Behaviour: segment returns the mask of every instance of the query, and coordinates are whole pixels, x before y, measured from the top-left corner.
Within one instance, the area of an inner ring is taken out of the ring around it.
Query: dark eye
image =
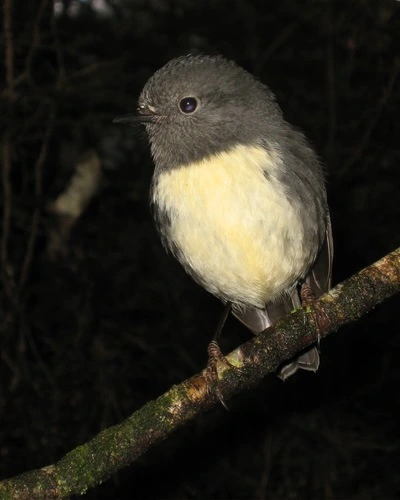
[[[179,105],[182,112],[188,114],[192,113],[196,110],[197,106],[197,101],[195,98],[191,97],[186,97],[181,100]]]

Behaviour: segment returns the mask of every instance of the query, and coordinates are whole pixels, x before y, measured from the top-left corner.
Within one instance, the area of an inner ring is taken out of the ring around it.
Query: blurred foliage
[[[304,129],[326,164],[335,240],[334,274],[336,283],[399,245],[400,85],[400,1],[355,0],[351,2],[320,0],[274,2],[235,0],[180,0],[38,1],[15,0],[11,13],[13,76],[7,63],[1,66],[2,91],[0,103],[2,232],[0,353],[0,476],[6,477],[51,463],[107,426],[120,421],[151,398],[204,367],[207,346],[221,311],[220,303],[197,287],[162,249],[154,229],[148,207],[148,191],[153,169],[143,134],[111,125],[113,117],[135,109],[137,96],[149,75],[172,57],[190,52],[222,53],[254,73],[274,90],[288,120]],[[395,465],[400,459],[398,432],[400,371],[395,353],[400,346],[397,297],[365,318],[322,344],[322,365],[318,375],[300,374],[284,384],[270,376],[260,387],[230,402],[230,414],[221,408],[202,417],[87,496],[91,498],[155,498],[390,499],[400,496],[400,479]],[[60,256],[49,256],[48,234],[59,222],[48,211],[49,204],[65,187],[80,156],[91,148],[101,156],[103,173],[102,189],[74,227]],[[249,337],[232,318],[227,325],[226,350]],[[11,48],[3,30],[0,52],[4,57]],[[2,25],[8,16],[3,6]]]

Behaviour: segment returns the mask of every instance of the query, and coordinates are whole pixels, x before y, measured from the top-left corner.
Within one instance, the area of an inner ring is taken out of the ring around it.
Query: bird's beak
[[[149,109],[149,107],[140,106],[137,110],[136,114],[120,116],[113,119],[113,123],[118,123],[132,125],[144,124],[149,123],[153,123],[157,120],[157,116],[154,109]]]
[[[132,125],[136,125],[146,123],[151,123],[155,121],[156,120],[156,116],[152,115],[123,115],[125,116],[121,116],[114,118],[112,123],[118,123]]]

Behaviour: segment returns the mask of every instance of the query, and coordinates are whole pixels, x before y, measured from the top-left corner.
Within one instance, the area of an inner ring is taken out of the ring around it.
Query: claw
[[[227,411],[230,411],[226,404],[220,389],[220,384],[218,374],[217,366],[218,362],[221,362],[232,368],[235,368],[226,358],[223,354],[217,342],[213,339],[208,346],[208,362],[205,376],[207,385],[207,391],[209,395],[214,394]]]
[[[328,317],[324,309],[320,304],[316,302],[317,299],[308,283],[304,283],[301,287],[300,294],[302,302],[302,306],[313,306],[312,316],[317,327],[318,331],[325,330],[328,325],[329,327],[330,322]],[[318,333],[318,342],[317,340],[318,349],[319,351],[320,341],[320,333]]]

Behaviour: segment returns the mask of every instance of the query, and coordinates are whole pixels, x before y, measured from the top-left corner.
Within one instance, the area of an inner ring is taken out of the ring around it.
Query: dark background
[[[273,88],[287,119],[305,131],[326,165],[335,241],[334,282],[339,282],[399,246],[399,200],[400,136],[399,132],[400,2],[393,0],[228,1],[154,0],[101,2],[106,10],[95,10],[95,3],[57,1],[55,17],[52,2],[18,1],[6,17],[12,20],[14,77],[10,79],[10,65],[2,65],[1,124],[2,278],[0,337],[0,477],[7,477],[52,463],[105,428],[119,422],[148,401],[206,366],[206,349],[222,308],[218,301],[199,288],[163,250],[154,228],[147,200],[153,168],[143,133],[111,124],[113,117],[134,110],[139,92],[149,76],[172,57],[192,52],[220,53],[236,61]],[[220,408],[203,415],[104,484],[86,494],[88,498],[214,499],[394,499],[400,496],[399,383],[399,297],[393,298],[356,323],[348,326],[322,343],[322,365],[317,375],[301,373],[284,384],[271,375],[256,388],[229,401],[230,413]],[[74,222],[55,216],[50,206],[76,173],[76,163],[90,151],[101,159],[102,177],[100,188],[85,211]],[[249,338],[245,330],[230,318],[223,346],[226,351]],[[2,35],[1,58],[7,51]]]

